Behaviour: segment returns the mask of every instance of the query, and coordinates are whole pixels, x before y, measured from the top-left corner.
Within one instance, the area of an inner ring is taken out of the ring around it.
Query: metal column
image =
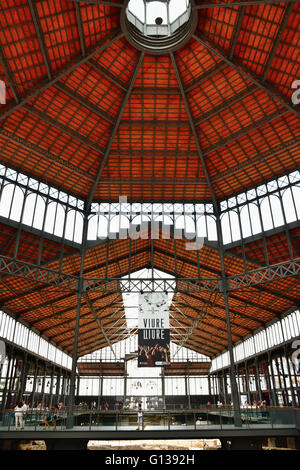
[[[77,298],[77,303],[76,318],[74,338],[73,352],[72,359],[72,366],[70,382],[70,387],[68,405],[68,411],[66,427],[69,429],[73,427],[73,409],[75,402],[76,380],[77,357],[78,355],[78,341],[79,337],[80,317],[82,297],[85,290],[83,275],[87,241],[88,221],[88,215],[86,214],[84,218],[83,234],[81,254],[81,260],[79,277],[78,281]]]

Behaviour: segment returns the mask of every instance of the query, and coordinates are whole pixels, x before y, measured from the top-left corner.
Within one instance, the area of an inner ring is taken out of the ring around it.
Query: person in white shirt
[[[139,404],[138,405],[137,422],[138,426],[137,430],[140,430],[141,427],[143,427],[143,419],[142,406],[143,405]]]
[[[23,402],[23,411],[24,409],[23,415],[25,416],[27,412],[28,408],[28,407],[24,400],[23,400],[22,404]]]
[[[23,419],[24,413],[24,409],[23,402],[21,402],[14,408],[15,416],[15,426],[17,431],[19,427],[21,430],[24,429],[24,423]]]

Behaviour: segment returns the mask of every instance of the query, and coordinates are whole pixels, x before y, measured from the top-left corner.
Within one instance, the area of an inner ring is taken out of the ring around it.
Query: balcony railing
[[[142,431],[165,430],[171,431],[212,430],[229,430],[234,428],[234,420],[238,415],[241,429],[300,429],[300,409],[292,408],[272,408],[244,409],[240,411],[235,411],[230,407],[223,407],[217,408],[202,408],[191,410],[169,410],[143,411],[141,420],[139,421],[137,411],[93,410],[83,410],[75,409],[71,412],[61,410],[56,421],[56,431],[63,431],[67,430],[78,431],[131,431],[138,430]],[[53,431],[55,424],[54,412],[50,412],[45,425],[45,411],[32,410],[23,417],[23,429],[19,431]],[[0,432],[16,431],[16,419],[13,411],[9,410],[0,413]],[[70,416],[73,425],[70,430]]]

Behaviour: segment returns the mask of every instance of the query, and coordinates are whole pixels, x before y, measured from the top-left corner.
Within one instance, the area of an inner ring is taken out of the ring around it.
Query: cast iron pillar
[[[233,345],[231,331],[230,316],[229,309],[228,296],[228,292],[226,288],[223,293],[225,302],[226,318],[227,331],[228,343],[228,347],[230,362],[229,372],[230,376],[231,395],[232,399],[234,414],[234,425],[238,427],[242,425],[240,410],[240,400],[238,392],[235,373],[235,369],[233,349]],[[226,286],[226,282],[223,281],[223,286]]]
[[[73,409],[75,404],[76,382],[76,372],[77,366],[78,346],[79,333],[80,321],[80,314],[81,310],[82,296],[85,290],[84,279],[83,280],[84,265],[86,250],[87,242],[88,220],[87,211],[84,218],[83,235],[81,249],[81,260],[80,269],[77,288],[77,302],[76,317],[73,348],[72,363],[69,394],[68,407],[67,419],[66,424],[66,428],[69,429],[73,427],[74,422]]]

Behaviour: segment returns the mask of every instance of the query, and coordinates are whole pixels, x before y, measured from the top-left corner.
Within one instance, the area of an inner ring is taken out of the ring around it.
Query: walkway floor
[[[143,431],[175,431],[182,430],[180,431],[201,430],[226,430],[249,429],[294,429],[296,425],[290,424],[271,424],[258,424],[244,425],[241,427],[236,427],[232,424],[216,425],[195,425],[197,426],[189,425],[174,425],[169,427],[161,425],[145,425]],[[121,425],[117,427],[113,425],[83,426],[75,426],[67,431],[74,431],[72,432],[81,431],[133,431],[138,430],[137,426],[129,426]],[[25,426],[24,431],[42,431],[46,433],[54,431],[52,426],[44,431],[43,430],[43,426]],[[66,430],[65,426],[57,426],[57,431],[64,431]],[[0,426],[0,431],[7,432],[8,430],[7,426]],[[9,431],[15,431],[15,427],[11,425]],[[20,429],[19,432],[23,432]]]

